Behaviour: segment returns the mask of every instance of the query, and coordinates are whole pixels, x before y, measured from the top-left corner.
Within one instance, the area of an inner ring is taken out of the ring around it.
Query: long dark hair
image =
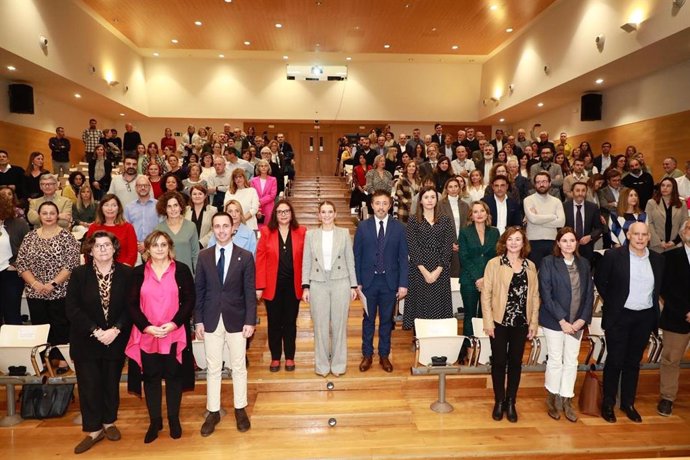
[[[420,223],[424,218],[424,210],[422,204],[422,196],[428,192],[433,192],[437,198],[436,205],[434,209],[433,221],[436,222],[438,218],[439,199],[437,190],[435,186],[423,186],[419,192],[419,197],[415,214],[416,220]]]
[[[267,225],[270,231],[275,231],[278,229],[277,214],[278,208],[281,204],[285,204],[290,208],[291,218],[289,226],[292,230],[296,230],[299,226],[295,213],[293,205],[287,199],[282,199],[278,201],[273,209],[270,219]]]
[[[682,207],[682,202],[679,195],[678,185],[676,180],[668,177],[661,180],[655,187],[653,197],[652,199],[658,204],[661,204],[662,197],[660,188],[662,183],[667,182],[671,183],[672,189],[670,200],[670,206],[678,208]]]

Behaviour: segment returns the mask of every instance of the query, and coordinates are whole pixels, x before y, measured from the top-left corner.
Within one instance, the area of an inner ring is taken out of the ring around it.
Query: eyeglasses
[[[291,210],[289,209],[280,209],[282,210],[278,210],[275,212],[279,215],[287,215],[291,213]]]
[[[105,250],[109,249],[113,247],[112,243],[104,243],[100,244],[94,244],[93,248],[100,250]]]

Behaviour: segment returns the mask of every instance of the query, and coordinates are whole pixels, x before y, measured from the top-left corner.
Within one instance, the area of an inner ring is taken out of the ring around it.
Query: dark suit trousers
[[[274,299],[265,301],[266,305],[268,324],[268,338],[271,355],[271,360],[280,360],[284,349],[285,359],[293,360],[295,355],[296,327],[296,320],[298,315],[300,300],[296,298],[294,287],[292,281],[286,282],[278,280]]]
[[[616,325],[605,330],[607,353],[604,369],[603,378],[604,395],[603,404],[607,406],[615,405],[619,381],[621,389],[621,406],[629,406],[634,404],[637,388],[641,360],[653,328],[655,312],[653,308],[639,311],[635,311],[624,308]]]
[[[393,311],[395,306],[397,291],[392,291],[388,285],[385,274],[374,275],[372,284],[368,288],[362,289],[367,301],[368,315],[363,312],[362,351],[363,357],[370,357],[374,355],[373,343],[375,328],[376,317],[378,311],[379,323],[379,330],[378,353],[380,357],[388,357],[390,353]]]
[[[540,266],[541,260],[552,253],[553,249],[554,240],[530,240],[531,251],[528,257],[536,266],[538,269]]]
[[[115,360],[75,360],[80,410],[82,415],[82,431],[87,432],[93,432],[101,430],[104,424],[113,424],[117,419],[117,414],[119,406],[119,390],[120,380],[124,363],[124,356]]]
[[[463,335],[469,337],[474,335],[472,324],[472,318],[478,317],[482,316],[481,308],[478,306],[480,298],[480,294],[473,282],[471,283],[461,283],[460,288],[460,293],[462,298],[464,311],[463,328]]]
[[[521,375],[522,360],[528,331],[527,326],[515,327],[506,327],[494,322],[494,338],[490,340],[492,352],[492,362],[491,367],[492,381],[495,398],[495,401],[499,402],[508,399],[515,400],[519,386]],[[507,389],[506,386],[506,367],[507,369]]]
[[[21,314],[21,299],[24,288],[24,280],[19,276],[17,271],[4,270],[0,271],[0,296],[3,300],[0,309],[0,321],[2,324],[15,325],[22,325]]]
[[[182,365],[176,359],[176,347],[174,343],[169,354],[149,354],[141,351],[142,368],[145,396],[150,419],[153,421],[162,417],[162,379],[166,380],[166,394],[167,414],[169,419],[179,419],[179,415],[182,395]]]
[[[31,322],[34,325],[50,324],[48,342],[52,345],[57,345],[69,343],[70,324],[65,312],[65,298],[50,300],[27,298]],[[59,351],[56,347],[51,353],[51,358],[56,359],[64,359]]]

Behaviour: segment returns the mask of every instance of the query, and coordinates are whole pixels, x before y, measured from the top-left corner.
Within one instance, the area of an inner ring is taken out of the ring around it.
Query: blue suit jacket
[[[387,284],[391,290],[396,291],[400,287],[408,288],[408,250],[405,230],[402,224],[389,216],[385,231],[384,252],[384,266]],[[377,231],[374,217],[373,216],[358,225],[354,240],[355,272],[356,270],[357,283],[365,289],[373,283],[376,260],[377,238]]]
[[[507,196],[507,214],[506,225],[507,227],[516,226],[522,226],[522,219],[523,219],[521,207],[519,203]],[[492,219],[492,226],[496,226],[497,215],[497,211],[495,197],[492,192],[481,199],[488,205]]]

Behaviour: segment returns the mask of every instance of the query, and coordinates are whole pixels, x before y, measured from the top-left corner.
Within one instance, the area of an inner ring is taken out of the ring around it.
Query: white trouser
[[[574,395],[574,387],[577,375],[578,357],[582,332],[575,335],[566,334],[561,331],[555,331],[547,328],[543,328],[545,340],[546,340],[548,357],[546,366],[545,379],[545,386],[548,391],[566,398],[572,398]]]
[[[242,336],[242,332],[230,333],[226,332],[221,316],[218,325],[213,333],[205,332],[204,337],[204,343],[207,365],[207,411],[215,412],[220,410],[221,385],[223,356],[223,348],[227,342],[230,354],[230,367],[232,374],[234,401],[234,407],[238,410],[247,406],[247,374],[245,358],[246,350],[246,339]]]

